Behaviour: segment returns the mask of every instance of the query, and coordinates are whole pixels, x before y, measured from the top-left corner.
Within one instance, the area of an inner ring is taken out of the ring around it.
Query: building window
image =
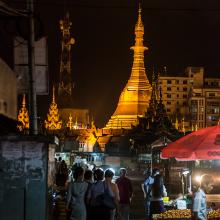
[[[171,111],[168,107],[167,112],[171,112]]]
[[[179,80],[176,80],[176,84],[179,84]]]
[[[171,105],[171,102],[167,101],[167,105]]]
[[[167,87],[167,91],[171,91],[171,87]]]
[[[209,93],[209,97],[215,97],[215,93]]]
[[[183,84],[187,84],[187,80],[183,80]]]
[[[179,91],[179,87],[177,87],[177,91]]]
[[[191,109],[192,113],[197,113],[198,110],[197,107],[193,106],[192,107]]]
[[[179,105],[179,101],[177,101],[177,105]]]
[[[183,91],[187,91],[187,88],[185,87],[184,86]]]
[[[200,97],[201,95],[201,93],[195,93],[195,95],[196,97]]]
[[[167,80],[167,84],[172,84],[172,81],[171,80]]]
[[[185,94],[184,93],[183,98],[187,98],[187,95]]]
[[[177,94],[177,99],[179,96],[179,94]]]
[[[171,94],[167,94],[167,98],[171,98]]]

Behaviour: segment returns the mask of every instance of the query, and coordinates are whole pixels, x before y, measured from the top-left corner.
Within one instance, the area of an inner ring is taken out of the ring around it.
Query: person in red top
[[[130,179],[126,177],[126,174],[127,172],[125,168],[121,168],[120,171],[120,176],[116,181],[117,187],[118,185],[120,201],[119,202],[119,207],[120,219],[123,220],[129,220],[130,205],[133,192],[132,184],[131,183]]]

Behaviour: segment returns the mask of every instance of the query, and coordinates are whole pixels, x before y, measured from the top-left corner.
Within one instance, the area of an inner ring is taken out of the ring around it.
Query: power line
[[[56,2],[53,0],[46,0],[41,3],[37,2],[34,3],[35,6],[44,6],[53,7],[57,7],[64,6],[65,3],[65,9],[71,6],[78,8],[105,9],[130,9],[137,8],[137,5],[131,5],[127,6],[123,5],[107,5],[87,4],[83,4],[75,3],[71,1],[67,2],[68,1],[62,2]],[[219,7],[211,8],[203,7],[205,8],[200,7],[200,8],[185,7],[181,8],[175,7],[147,7],[143,5],[143,7],[142,7],[144,11],[172,11],[194,12],[220,12],[220,4]],[[25,4],[25,1],[21,0],[22,1],[14,1],[12,0],[11,3],[21,4]]]

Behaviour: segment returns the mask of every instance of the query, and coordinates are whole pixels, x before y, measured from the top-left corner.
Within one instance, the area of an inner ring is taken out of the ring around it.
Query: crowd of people
[[[56,183],[60,186],[65,187],[60,191],[55,199],[54,216],[54,220],[104,220],[115,220],[116,218],[119,220],[129,220],[129,216],[131,200],[133,192],[132,185],[130,179],[126,175],[127,172],[125,168],[120,168],[120,176],[113,182],[114,172],[111,168],[104,171],[100,168],[92,170],[86,169],[80,166],[75,166],[72,172],[72,178],[68,178],[68,171],[63,173],[61,167],[65,163],[57,161],[57,166]],[[65,198],[65,188],[67,191],[67,195]]]
[[[111,169],[104,170],[100,168],[94,168],[93,170],[77,165],[73,166],[70,175],[69,173],[65,161],[60,158],[56,162],[56,171],[55,180],[56,186],[60,189],[55,199],[54,216],[54,220],[117,220],[129,220],[130,208],[133,191],[131,181],[127,176],[127,171],[124,167],[120,169],[120,177],[119,177],[113,181],[114,171]],[[165,210],[163,199],[167,194],[163,179],[163,175],[158,168],[154,168],[153,170],[149,169],[147,170],[145,179],[141,186],[143,192],[146,218],[146,220],[152,220],[154,214],[159,214],[164,212]],[[197,220],[207,220],[207,212],[205,192],[208,192],[211,188],[210,178],[203,176],[200,184],[195,192],[191,194],[193,199],[192,210],[192,219]]]

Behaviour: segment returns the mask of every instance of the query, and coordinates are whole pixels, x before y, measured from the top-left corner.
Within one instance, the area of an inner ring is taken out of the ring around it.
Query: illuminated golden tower
[[[134,52],[134,59],[131,74],[129,79],[127,83],[120,96],[117,108],[109,121],[106,126],[106,128],[113,128],[111,129],[123,128],[130,129],[134,125],[138,125],[138,117],[142,117],[146,111],[150,101],[152,88],[149,82],[145,72],[144,61],[144,51],[149,49],[143,45],[144,27],[141,16],[141,7],[139,7],[138,21],[135,26],[135,45],[131,48]]]
[[[59,120],[59,114],[56,102],[55,101],[55,89],[53,86],[53,92],[52,103],[50,104],[49,113],[47,115],[47,120],[45,120],[45,128],[48,130],[56,130],[61,129],[62,123],[62,122],[63,121]]]
[[[26,107],[26,101],[25,94],[23,95],[22,106],[20,110],[19,109],[18,120],[21,124],[22,125],[18,125],[18,129],[21,131],[29,129],[29,116],[28,111]]]
[[[64,19],[60,21],[60,29],[62,33],[62,46],[61,51],[60,72],[60,79],[58,91],[58,102],[59,108],[61,108],[72,107],[73,103],[73,96],[72,92],[73,88],[73,83],[71,67],[71,53],[70,55],[71,48],[75,41],[70,35],[70,29],[72,24],[69,19],[69,14],[67,13]]]

